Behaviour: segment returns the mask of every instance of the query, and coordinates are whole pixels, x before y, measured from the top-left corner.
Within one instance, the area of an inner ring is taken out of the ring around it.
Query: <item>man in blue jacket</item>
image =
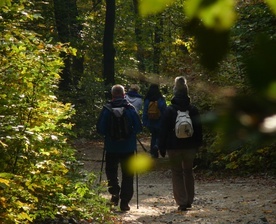
[[[106,153],[105,155],[106,161],[106,165],[105,169],[108,182],[108,192],[112,195],[111,199],[111,203],[116,206],[118,205],[120,199],[121,199],[120,208],[122,211],[126,211],[130,210],[129,203],[133,196],[134,189],[133,191],[134,174],[128,173],[127,163],[129,159],[133,156],[137,148],[136,134],[142,131],[142,125],[139,117],[135,109],[125,98],[125,91],[123,85],[114,85],[111,90],[112,99],[109,103],[109,107],[116,110],[124,109],[125,115],[129,121],[131,132],[129,136],[125,139],[117,140],[113,139],[110,133],[110,118],[112,111],[106,106],[104,106],[100,115],[97,125],[97,129],[98,133],[104,135],[104,145]],[[122,177],[121,186],[119,185],[118,174],[118,167],[120,163],[122,173]]]

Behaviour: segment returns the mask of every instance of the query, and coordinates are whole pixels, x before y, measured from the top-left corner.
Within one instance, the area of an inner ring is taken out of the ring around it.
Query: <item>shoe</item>
[[[178,211],[186,211],[187,209],[186,205],[181,205],[178,207]]]
[[[158,150],[158,146],[156,144],[150,152],[151,154],[152,159],[153,158],[158,158],[159,156]]]
[[[111,204],[115,206],[117,206],[119,202],[119,195],[112,195],[111,200]]]
[[[158,154],[152,153],[151,152],[151,157],[154,159],[158,159]]]
[[[121,211],[129,211],[130,209],[130,205],[129,207],[128,202],[122,200],[120,204],[120,207]]]
[[[192,205],[191,204],[187,204],[186,207],[187,209],[191,209],[192,207]]]

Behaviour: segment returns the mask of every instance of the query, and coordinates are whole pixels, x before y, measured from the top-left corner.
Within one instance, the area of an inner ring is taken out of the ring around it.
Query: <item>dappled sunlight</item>
[[[171,173],[168,166],[164,167],[164,163],[168,163],[168,157],[157,159],[152,170],[138,175],[138,183],[135,174],[134,185],[134,194],[132,199],[129,204],[131,209],[127,212],[121,212],[119,206],[112,207],[111,210],[121,219],[123,224],[135,224],[148,223],[152,224],[169,223],[247,223],[255,221],[257,222],[261,217],[265,217],[269,223],[275,223],[275,193],[275,181],[272,179],[234,178],[219,179],[213,180],[213,178],[202,179],[198,173],[196,176],[196,194],[194,202],[191,209],[186,211],[181,212],[177,211],[177,206],[174,200],[171,179]],[[84,144],[85,150],[80,151],[85,154],[83,162],[87,164],[84,167],[90,166],[92,170],[98,172],[101,168],[102,144]],[[99,193],[109,202],[111,195],[106,191]],[[106,176],[104,172],[102,175],[102,184],[106,185]],[[137,192],[138,194],[138,209],[137,206]],[[121,175],[119,175],[119,181],[121,181]],[[142,149],[137,150],[142,153]],[[149,145],[148,141],[144,144]]]
[[[276,132],[276,113],[275,115],[265,118],[264,122],[262,123],[261,128],[260,127],[261,132],[266,133],[271,133]]]

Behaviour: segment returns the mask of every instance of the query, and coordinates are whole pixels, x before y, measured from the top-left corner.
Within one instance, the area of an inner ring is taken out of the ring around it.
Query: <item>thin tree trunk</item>
[[[153,50],[154,48],[153,57],[153,72],[157,74],[161,73],[160,72],[160,67],[159,69],[160,64],[161,50],[161,45],[160,47],[163,37],[163,19],[162,14],[158,14],[160,15],[157,15],[157,21],[155,26],[154,37],[154,43]]]
[[[72,47],[80,48],[80,46],[76,46],[80,37],[80,32],[82,28],[80,24],[77,19],[78,15],[76,0],[54,0],[54,8],[56,24],[59,39],[62,43],[66,43],[70,42]],[[69,91],[73,89],[77,89],[78,87],[79,81],[83,73],[84,68],[83,67],[83,56],[69,56],[64,54],[60,56],[64,57],[64,64],[65,66],[61,74],[61,80],[59,86],[60,90],[64,90]]]
[[[137,49],[136,58],[138,61],[138,68],[139,72],[144,73],[146,70],[144,60],[144,51],[143,47],[142,28],[142,19],[139,14],[138,9],[138,0],[133,0],[134,9],[135,19],[135,30]]]
[[[103,76],[106,88],[107,87],[108,88],[115,83],[115,77],[114,79],[115,73],[115,65],[114,60],[115,56],[114,39],[115,19],[115,8],[116,10],[115,0],[106,0],[106,10],[105,25],[103,43]]]

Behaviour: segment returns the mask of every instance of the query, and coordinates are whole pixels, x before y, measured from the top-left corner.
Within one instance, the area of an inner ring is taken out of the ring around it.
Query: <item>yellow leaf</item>
[[[32,219],[26,212],[21,212],[18,216],[21,220],[25,220],[26,219],[30,221],[33,221],[33,217]]]
[[[8,145],[1,141],[0,142],[0,143],[4,148],[8,146]]]
[[[9,180],[0,178],[0,184],[5,184],[3,185],[9,186],[10,181]]]
[[[265,0],[265,1],[271,9],[272,10],[275,15],[276,13],[276,1],[274,0]]]
[[[132,173],[142,173],[146,172],[150,170],[153,164],[153,159],[148,154],[144,153],[140,153],[136,155],[132,155],[134,156],[130,158],[128,165],[129,171]]]
[[[171,5],[174,1],[175,0],[141,0],[139,4],[139,9],[140,15],[144,16],[153,15],[151,14],[156,14],[163,11],[167,6]]]

